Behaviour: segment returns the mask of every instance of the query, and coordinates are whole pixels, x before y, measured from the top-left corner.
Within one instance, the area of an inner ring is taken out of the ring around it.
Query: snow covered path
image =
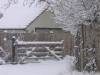
[[[72,61],[71,62],[72,58],[70,61],[70,58],[66,58],[68,59],[67,62],[64,60],[58,61],[43,61],[40,63],[35,63],[25,64],[11,65],[0,65],[0,75],[61,75],[65,72],[63,71],[66,71],[66,67],[69,71],[71,68],[70,66]],[[66,64],[67,63],[67,66]]]
[[[64,70],[64,65],[63,67],[61,62],[53,62],[49,61],[51,62],[36,63],[30,64],[16,65],[1,65],[0,68],[0,75],[59,75],[60,72]]]
[[[72,71],[75,69],[73,69],[74,65],[73,61],[74,63],[74,58],[69,56],[66,56],[68,57],[64,59],[66,60],[58,61],[44,61],[46,62],[42,61],[41,63],[37,63],[25,64],[19,65],[21,64],[15,65],[1,65],[0,68],[0,75],[100,75],[100,74],[94,74],[84,73],[76,71]]]

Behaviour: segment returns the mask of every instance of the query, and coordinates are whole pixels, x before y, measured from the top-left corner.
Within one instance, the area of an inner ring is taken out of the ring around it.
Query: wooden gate
[[[17,61],[19,63],[33,62],[41,60],[53,59],[54,61],[54,59],[61,60],[59,59],[63,58],[64,52],[63,41],[35,41],[31,42],[27,41],[18,41],[12,40],[14,41],[12,47],[13,45],[12,50],[12,60],[13,62]]]

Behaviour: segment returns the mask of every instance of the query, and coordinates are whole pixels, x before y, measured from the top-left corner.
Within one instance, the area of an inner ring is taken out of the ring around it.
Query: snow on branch
[[[55,18],[56,22],[61,24],[63,28],[64,29],[68,31],[72,31],[70,32],[75,33],[77,30],[79,26],[77,25],[82,24],[85,22],[89,20],[93,21],[95,18],[95,16],[98,11],[98,6],[100,2],[97,0],[48,0],[49,5],[50,3],[50,8],[51,8],[55,15],[54,20]]]
[[[48,45],[55,44],[63,44],[63,41],[53,41],[55,42],[47,41],[42,41],[44,42],[40,41],[36,41],[30,42],[21,41],[17,41],[18,46],[19,45],[23,45],[21,44],[25,45],[30,44],[38,44],[36,45],[40,44],[38,45],[46,44],[50,44]]]

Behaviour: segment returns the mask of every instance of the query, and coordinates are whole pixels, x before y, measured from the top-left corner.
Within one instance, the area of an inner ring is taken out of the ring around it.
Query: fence
[[[42,41],[35,41],[31,42],[27,41],[28,42],[22,41],[16,41],[13,37],[12,42],[13,42],[12,45],[12,62],[22,63],[29,62],[33,62],[38,60],[42,60],[40,59],[45,60],[50,59],[54,59],[61,60],[59,59],[63,58],[64,52],[63,41],[55,41],[57,42],[53,41],[47,41],[49,42],[45,41],[46,42]]]
[[[42,32],[44,33],[40,32],[30,33],[11,33],[5,32],[7,33],[3,32],[0,32],[0,45],[8,55],[7,59],[6,57],[5,59],[9,60],[13,54],[12,52],[13,46],[12,37],[15,36],[17,40],[22,41],[27,41],[25,42],[32,41],[39,41],[43,42],[43,41],[47,42],[47,41],[51,42],[55,42],[59,41],[64,40],[63,43],[64,48],[64,52],[63,55],[70,54],[71,53],[72,45],[72,37],[70,33],[69,32],[65,32],[61,31],[63,32],[59,31],[61,32],[57,31],[53,33],[45,32],[46,33]],[[39,48],[41,47],[37,48],[37,49],[41,49]],[[48,48],[44,48],[44,50],[46,49]],[[58,53],[59,55],[59,52]]]

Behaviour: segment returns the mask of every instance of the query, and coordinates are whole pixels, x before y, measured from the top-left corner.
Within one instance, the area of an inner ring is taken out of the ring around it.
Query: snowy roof
[[[19,2],[15,4],[10,6],[10,7],[5,10],[1,8],[0,9],[0,10],[3,14],[3,16],[0,20],[0,29],[23,29],[27,27],[31,21],[32,21],[38,16],[46,9],[47,9],[48,5],[47,3],[42,1],[40,2],[37,1],[37,0],[33,3],[31,7],[27,6],[29,5],[24,6],[23,3],[24,0],[19,0]]]

